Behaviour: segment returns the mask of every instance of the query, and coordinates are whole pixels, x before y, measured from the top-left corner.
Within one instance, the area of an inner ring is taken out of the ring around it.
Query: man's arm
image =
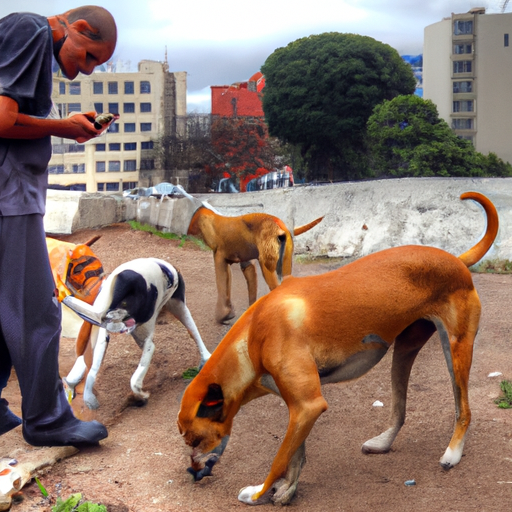
[[[89,117],[94,118],[95,113],[87,113],[91,115],[88,117],[84,114],[77,114],[65,119],[48,119],[38,118],[19,113],[17,102],[6,96],[0,96],[0,138],[13,139],[36,139],[51,135],[66,138],[73,139],[80,143],[85,142],[101,134],[107,128],[95,129],[93,122]]]

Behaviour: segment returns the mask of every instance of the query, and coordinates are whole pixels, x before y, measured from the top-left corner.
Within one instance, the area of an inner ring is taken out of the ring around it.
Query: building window
[[[124,163],[124,171],[136,171],[136,160],[125,160]]]
[[[96,172],[105,172],[106,169],[105,165],[105,161],[97,161],[96,164]]]
[[[103,103],[94,103],[94,108],[96,112],[96,113],[100,114],[103,113]]]
[[[154,169],[154,160],[152,159],[142,159],[141,162],[141,167],[140,165],[141,170],[150,170]]]
[[[141,81],[140,84],[140,93],[143,94],[147,94],[151,93],[151,86],[149,81]]]
[[[472,92],[472,82],[470,81],[456,81],[454,82],[453,83],[453,93],[461,93]]]
[[[74,164],[72,165],[72,169],[73,173],[85,173],[85,164],[83,163],[79,163],[81,164]]]
[[[118,114],[119,112],[119,104],[117,103],[108,103],[108,112],[114,114]]]
[[[51,165],[53,166],[49,166],[48,169],[49,174],[63,174],[64,172],[64,165]]]
[[[81,83],[79,82],[71,82],[69,85],[69,94],[72,95],[80,95],[81,93]]]
[[[124,93],[127,94],[134,94],[134,82],[132,81],[125,81],[124,84]]]
[[[64,94],[66,93],[66,83],[64,82],[59,82],[59,94],[63,95]]]
[[[97,183],[97,191],[100,192],[104,191],[105,187],[105,183]]]
[[[123,180],[123,190],[129,190],[137,187],[137,182],[124,182]]]
[[[105,151],[106,149],[106,144],[104,143],[100,143],[95,145],[95,151]]]
[[[143,113],[151,112],[151,103],[150,103],[145,102],[140,104],[140,112]]]
[[[144,150],[149,150],[153,149],[154,143],[153,145],[153,141],[146,141],[141,143],[141,149]]]
[[[135,132],[136,127],[135,123],[124,123],[124,132]]]
[[[108,127],[107,132],[110,133],[119,133],[119,124],[115,123],[113,123]]]
[[[470,73],[472,70],[472,61],[456,61],[454,62],[453,63],[453,72],[456,73]]]
[[[509,34],[507,33],[508,34],[504,34],[504,46],[507,47],[509,46]]]
[[[134,113],[135,111],[135,103],[124,103],[123,106],[123,112],[126,113]]]
[[[118,82],[108,82],[108,94],[118,94]]]
[[[453,101],[453,112],[473,112],[473,100],[466,100],[464,101]]]
[[[473,21],[471,20],[455,20],[454,25],[454,34],[457,35],[472,34],[473,32]]]
[[[109,151],[120,151],[121,149],[121,144],[119,143],[109,143]]]
[[[103,82],[93,82],[93,94],[103,94]]]
[[[456,54],[471,54],[472,52],[472,44],[470,43],[465,43],[463,44],[455,44],[454,46],[453,53]]]
[[[111,172],[119,172],[121,168],[120,163],[120,161],[109,161],[108,166],[108,171]]]
[[[141,132],[150,131],[151,131],[152,127],[152,123],[140,123],[140,128]]]
[[[119,183],[117,182],[113,182],[115,183],[106,183],[106,191],[110,191],[112,192],[119,191]]]
[[[132,151],[136,150],[137,143],[136,142],[133,142],[129,143],[124,143],[124,150],[127,151]]]
[[[455,129],[473,129],[473,119],[469,118],[461,118],[457,119],[453,119],[452,122],[452,128]]]
[[[69,103],[68,106],[68,113],[75,112],[81,112],[81,103]]]

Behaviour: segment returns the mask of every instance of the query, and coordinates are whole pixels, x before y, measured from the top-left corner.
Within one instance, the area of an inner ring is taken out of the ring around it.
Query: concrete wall
[[[460,201],[459,196],[466,191],[478,191],[489,197],[497,207],[500,217],[500,228],[497,240],[485,259],[512,259],[512,178],[467,179],[463,178],[413,178],[405,179],[342,183],[324,186],[308,186],[238,194],[204,194],[195,196],[199,201],[206,201],[226,215],[233,216],[251,212],[265,212],[279,217],[292,229],[324,215],[324,219],[319,225],[295,239],[296,253],[349,258],[359,257],[388,247],[410,244],[430,245],[444,249],[454,254],[460,254],[470,248],[481,236],[485,228],[485,216],[482,208],[472,201]],[[67,233],[86,228],[96,228],[116,222],[133,219],[159,227],[163,231],[185,233],[195,206],[186,199],[156,199],[134,201],[115,196],[83,194],[77,192],[49,191],[45,226],[48,233]]]

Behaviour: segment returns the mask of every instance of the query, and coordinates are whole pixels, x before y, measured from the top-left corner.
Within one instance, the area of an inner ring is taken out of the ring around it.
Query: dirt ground
[[[330,408],[317,421],[306,443],[307,461],[300,478],[299,488],[289,508],[318,512],[328,510],[353,512],[366,511],[510,511],[512,496],[512,410],[498,409],[493,400],[500,395],[499,381],[512,378],[512,275],[476,274],[474,280],[483,304],[483,314],[475,348],[470,387],[470,400],[473,416],[461,464],[446,473],[438,463],[452,435],[454,404],[450,380],[438,338],[433,337],[419,355],[411,375],[406,423],[388,454],[367,456],[361,453],[362,443],[386,429],[390,408],[390,353],[364,377],[352,383],[325,386],[323,391]],[[251,402],[238,413],[228,447],[210,477],[194,484],[186,471],[190,455],[177,430],[176,419],[181,396],[188,383],[181,377],[183,371],[198,364],[199,353],[182,325],[170,316],[163,316],[155,334],[156,351],[143,387],[152,394],[146,407],[129,406],[129,380],[138,363],[141,352],[129,335],[113,335],[95,389],[101,406],[95,413],[84,408],[79,394],[72,404],[77,415],[84,419],[96,418],[108,425],[109,437],[97,447],[84,449],[43,473],[39,478],[53,499],[80,491],[86,499],[107,505],[109,512],[223,511],[247,508],[236,499],[242,486],[262,484],[287,426],[287,409],[277,397],[268,396]],[[214,323],[214,308],[216,297],[212,254],[188,242],[184,245],[142,232],[132,231],[127,225],[117,225],[97,231],[83,231],[61,238],[79,244],[99,233],[103,236],[93,247],[108,272],[129,259],[149,256],[167,259],[183,272],[187,288],[187,303],[208,348],[212,351],[230,327]],[[23,489],[21,502],[12,505],[12,512],[50,511],[51,500],[44,499],[34,482]],[[23,440],[20,427],[0,438],[0,457],[13,456],[32,449]],[[233,266],[233,300],[239,314],[247,307],[247,292],[239,266]],[[74,361],[74,339],[62,338],[61,375],[67,374]],[[337,263],[294,263],[294,275],[316,274],[335,267]],[[21,414],[19,390],[14,374],[5,393],[15,413]],[[260,278],[260,294],[266,292],[266,286]],[[415,480],[416,486],[405,486],[407,480]],[[489,377],[490,372],[502,372],[501,376]],[[372,406],[377,399],[384,407]]]

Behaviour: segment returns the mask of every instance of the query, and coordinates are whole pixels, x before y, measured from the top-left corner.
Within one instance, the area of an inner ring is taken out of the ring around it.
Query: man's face
[[[79,20],[67,26],[67,37],[58,55],[57,60],[64,75],[69,79],[75,79],[79,72],[87,75],[91,74],[95,67],[107,61],[113,54],[116,44],[112,41],[98,41],[91,39],[87,36],[86,30],[95,31],[83,20]]]

